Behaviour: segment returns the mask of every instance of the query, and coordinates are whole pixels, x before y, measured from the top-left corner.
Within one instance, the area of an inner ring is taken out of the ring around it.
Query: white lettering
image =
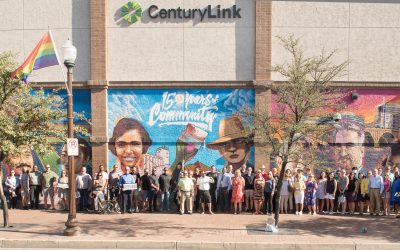
[[[192,123],[201,128],[211,132],[213,123],[217,116],[218,107],[216,105],[220,96],[216,95],[215,98],[212,94],[202,95],[197,95],[186,93],[182,95],[178,93],[173,93],[165,92],[162,97],[162,103],[155,103],[150,110],[149,120],[148,122],[151,127],[158,123],[158,126],[184,125],[188,123]]]

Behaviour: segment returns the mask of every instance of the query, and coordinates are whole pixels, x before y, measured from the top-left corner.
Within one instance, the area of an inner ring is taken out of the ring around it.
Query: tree
[[[0,174],[0,180],[4,179],[3,164],[8,156],[21,154],[27,146],[40,154],[44,154],[52,150],[51,146],[55,139],[62,140],[66,137],[65,127],[56,122],[67,116],[64,107],[64,100],[54,91],[50,93],[46,93],[42,90],[34,90],[31,83],[26,84],[19,80],[11,77],[11,74],[16,67],[15,55],[10,52],[2,52],[0,55],[0,163],[2,164]],[[0,185],[0,195],[3,211],[4,227],[9,227],[9,217],[3,185]]]
[[[291,35],[287,37],[279,37],[282,45],[290,55],[291,59],[290,63],[285,63],[274,66],[273,70],[285,78],[284,82],[275,82],[261,83],[261,87],[272,90],[272,98],[277,107],[271,112],[257,109],[253,110],[247,109],[241,112],[242,118],[249,126],[249,134],[255,136],[257,142],[268,147],[272,155],[279,157],[282,162],[277,187],[275,210],[275,226],[279,225],[279,212],[280,194],[284,175],[288,164],[299,164],[306,166],[317,163],[318,159],[315,154],[317,147],[327,143],[323,135],[333,128],[329,124],[334,123],[334,113],[343,108],[342,102],[343,92],[331,84],[332,79],[342,75],[348,65],[347,61],[337,64],[331,63],[336,51],[327,53],[323,52],[318,56],[306,57],[300,45],[300,40]]]

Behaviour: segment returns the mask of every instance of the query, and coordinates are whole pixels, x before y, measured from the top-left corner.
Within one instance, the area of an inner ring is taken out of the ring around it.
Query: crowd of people
[[[164,168],[162,174],[157,176],[154,169],[150,173],[147,168],[141,176],[137,168],[126,167],[123,173],[114,165],[109,173],[101,164],[93,175],[88,174],[85,167],[75,176],[77,207],[77,211],[88,211],[93,210],[100,213],[102,203],[108,200],[114,200],[120,207],[121,213],[177,211],[181,214],[197,212],[213,214],[217,212],[238,214],[243,212],[271,214],[275,211],[279,174],[277,169],[267,172],[264,166],[253,173],[253,168],[245,165],[233,172],[231,165],[222,168],[220,173],[214,166],[207,172],[197,168],[193,171],[184,168],[179,163],[171,173],[170,168]],[[357,168],[348,174],[345,169],[331,172],[321,171],[316,179],[310,168],[306,168],[305,173],[301,168],[294,171],[288,169],[284,172],[280,194],[279,211],[283,214],[291,213],[301,215],[306,212],[312,215],[337,213],[343,215],[365,214],[386,216],[394,212],[398,219],[398,206],[400,202],[400,181],[398,168],[388,165],[384,169],[374,169],[365,173],[357,172]],[[23,165],[21,176],[16,176],[13,169],[3,182],[8,207],[14,209],[19,206],[23,209],[57,209],[54,200],[57,195],[60,209],[68,210],[69,202],[69,179],[64,169],[59,176],[46,164],[43,173],[39,171],[37,166]],[[39,196],[43,196],[43,203],[40,208]]]

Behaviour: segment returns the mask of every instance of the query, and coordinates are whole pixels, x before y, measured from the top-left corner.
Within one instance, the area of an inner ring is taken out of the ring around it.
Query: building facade
[[[393,1],[327,1],[212,0],[207,2],[190,0],[134,0],[60,0],[56,2],[48,0],[0,0],[2,19],[0,25],[0,51],[10,50],[19,53],[18,61],[24,60],[45,32],[51,30],[59,53],[65,40],[70,38],[79,51],[74,72],[74,99],[83,106],[74,108],[87,111],[92,121],[90,142],[91,148],[91,164],[95,168],[99,165],[127,164],[160,169],[166,165],[175,168],[178,163],[191,164],[198,162],[207,167],[233,164],[235,168],[243,164],[257,167],[275,165],[274,158],[270,156],[266,146],[256,142],[252,146],[243,140],[243,124],[234,117],[244,107],[259,108],[269,112],[273,109],[272,93],[259,84],[266,81],[284,81],[282,77],[271,71],[271,65],[288,61],[289,55],[282,47],[277,37],[292,34],[300,38],[307,55],[317,55],[323,50],[337,50],[335,62],[350,61],[346,73],[335,80],[336,85],[357,94],[357,98],[346,97],[346,112],[361,118],[363,138],[369,138],[368,147],[363,145],[356,157],[361,158],[361,162],[351,159],[353,165],[361,165],[371,168],[390,160],[397,164],[396,146],[399,132],[400,56],[400,22],[399,18],[400,4]],[[41,88],[55,88],[63,85],[63,74],[56,66],[34,71],[31,77]],[[336,165],[335,151],[323,152],[332,165]],[[141,133],[130,133],[133,129]]]

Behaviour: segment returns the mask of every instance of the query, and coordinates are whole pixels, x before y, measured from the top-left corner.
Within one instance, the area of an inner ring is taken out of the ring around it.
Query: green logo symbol
[[[142,16],[142,9],[140,5],[140,4],[135,1],[130,1],[124,5],[121,9],[121,11],[120,13],[122,18],[128,22],[130,23],[134,23],[140,20]]]

